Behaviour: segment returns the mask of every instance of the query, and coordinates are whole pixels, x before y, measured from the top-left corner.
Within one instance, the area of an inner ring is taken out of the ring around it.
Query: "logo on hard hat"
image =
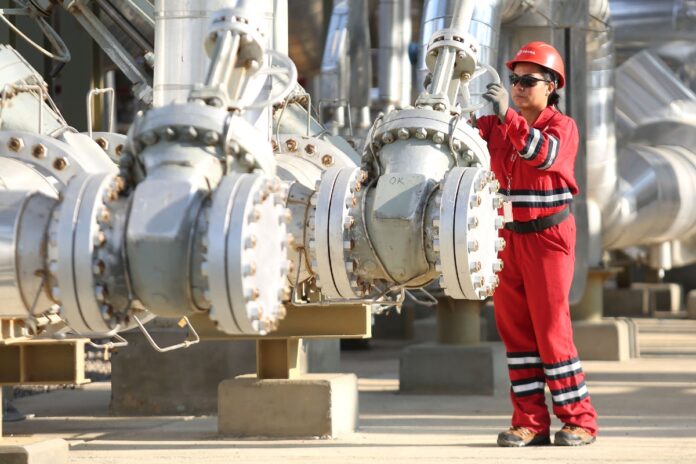
[[[520,49],[518,53],[518,56],[523,54],[534,55],[536,54],[535,50],[527,49]]]

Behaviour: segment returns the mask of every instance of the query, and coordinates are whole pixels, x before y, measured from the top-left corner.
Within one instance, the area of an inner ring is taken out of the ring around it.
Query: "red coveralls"
[[[563,423],[582,427],[593,435],[597,433],[596,413],[591,403],[573,339],[568,299],[574,270],[575,250],[575,221],[572,215],[561,223],[539,232],[519,233],[502,228],[501,235],[508,244],[501,254],[504,265],[494,299],[497,328],[506,347],[509,373],[512,386],[510,395],[514,408],[511,425],[525,427],[539,434],[549,435],[550,417],[545,403],[544,386],[548,385],[553,401],[553,412]],[[501,193],[513,204],[513,221],[526,222],[558,212],[568,207],[578,190],[574,175],[574,166],[578,143],[578,132],[574,120],[547,106],[530,128],[524,118],[512,109],[508,109],[504,124],[495,116],[482,117],[477,123],[482,138],[488,142],[492,169],[501,184]]]

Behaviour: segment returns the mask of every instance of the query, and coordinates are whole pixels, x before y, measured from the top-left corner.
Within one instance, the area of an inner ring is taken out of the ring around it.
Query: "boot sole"
[[[592,437],[589,441],[575,440],[571,440],[564,438],[555,438],[554,443],[555,446],[582,446],[591,444],[596,441],[596,437]]]
[[[503,438],[499,437],[497,441],[498,446],[503,447],[517,447],[540,446],[551,445],[550,437],[546,436],[542,436],[540,437],[536,437],[530,441],[526,443],[522,441],[509,441]]]

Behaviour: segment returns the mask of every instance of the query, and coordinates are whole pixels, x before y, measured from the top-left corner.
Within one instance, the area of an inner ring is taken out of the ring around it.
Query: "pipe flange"
[[[127,136],[119,133],[103,132],[93,132],[91,137],[113,162],[118,165],[127,143]],[[88,132],[83,134],[89,136]]]
[[[13,159],[29,165],[44,176],[52,178],[56,190],[60,192],[66,187],[75,176],[86,173],[113,172],[117,171],[116,167],[106,156],[100,157],[100,153],[80,149],[80,144],[84,142],[82,134],[66,133],[62,136],[72,142],[74,146],[64,141],[38,134],[24,132],[2,131],[0,135],[0,156]],[[92,142],[87,142],[93,146]]]
[[[441,285],[448,296],[459,299],[481,300],[492,295],[498,284],[497,274],[502,268],[502,264],[497,255],[505,246],[503,239],[498,236],[498,231],[503,225],[502,217],[498,215],[498,209],[502,207],[502,198],[497,193],[499,185],[492,172],[479,168],[454,168],[445,177],[440,193],[436,196],[435,201],[439,201],[439,218],[435,219],[433,226],[440,228],[432,247],[439,253],[439,267],[442,272]]]
[[[330,216],[333,194],[335,185],[342,168],[332,167],[323,173],[315,195],[316,203],[314,214],[314,223],[313,238],[309,244],[312,255],[316,261],[312,263],[312,268],[317,277],[316,283],[326,297],[338,299],[342,297],[334,281],[331,269],[330,238]]]
[[[252,68],[255,66],[248,63],[256,63],[256,70],[260,67],[264,60],[265,41],[264,34],[258,26],[257,19],[249,16],[250,11],[243,8],[221,9],[213,13],[207,37],[204,44],[206,52],[210,58],[212,57],[219,36],[228,33],[236,34],[240,36],[239,48],[237,52],[238,56],[237,60],[240,64]]]
[[[276,163],[271,146],[255,127],[238,114],[229,112],[224,109],[194,103],[174,104],[152,109],[135,121],[129,135],[128,152],[140,157],[149,147],[162,143],[175,143],[200,146],[213,156],[217,154],[208,150],[219,150],[218,156],[228,157],[227,172],[235,170],[249,172],[258,169],[268,173],[275,173]],[[153,162],[162,163],[161,157],[157,156]]]
[[[48,268],[54,279],[51,293],[53,298],[61,307],[61,314],[69,326],[82,336],[104,336],[135,327],[135,321],[131,320],[131,304],[124,304],[117,308],[113,305],[113,298],[109,296],[109,280],[118,269],[126,272],[119,253],[113,253],[114,248],[120,250],[122,245],[114,246],[108,243],[112,241],[121,242],[123,236],[116,236],[111,225],[114,219],[107,204],[116,198],[116,182],[114,174],[95,174],[91,175],[81,175],[72,180],[65,191],[62,204],[54,210],[49,231]],[[129,296],[120,295],[127,300]]]
[[[452,153],[456,154],[456,164],[460,165],[481,167],[490,170],[490,157],[486,143],[480,136],[477,130],[462,120],[452,129],[453,117],[442,112],[421,108],[398,110],[389,113],[375,129],[371,142],[376,154],[385,145],[398,142],[412,138],[418,140],[429,140],[435,144],[448,144]]]
[[[214,193],[208,213],[209,222],[207,234],[208,250],[206,260],[203,264],[207,269],[211,309],[209,314],[220,330],[230,334],[265,334],[275,329],[278,323],[285,315],[285,308],[282,303],[289,295],[287,280],[290,267],[287,257],[288,237],[286,226],[290,219],[290,212],[285,207],[284,191],[280,181],[257,174],[232,173],[224,178]]]
[[[352,251],[355,245],[352,229],[355,222],[354,216],[358,210],[356,186],[360,168],[354,167],[340,169],[335,182],[330,206],[328,235],[331,272],[334,283],[341,297],[347,299],[359,298],[363,294],[363,290],[358,284],[356,271],[358,264],[352,255]]]
[[[311,164],[317,168],[325,170],[335,166],[342,167],[348,167],[356,165],[347,154],[331,143],[314,137],[280,134],[277,139],[272,140],[273,149],[276,154],[279,166],[285,163],[292,163],[300,160]]]
[[[474,37],[464,31],[450,28],[445,28],[435,32],[430,39],[427,49],[427,53],[425,59],[425,63],[428,69],[433,72],[441,48],[447,47],[456,51],[456,57],[453,72],[453,78],[460,78],[464,73],[473,74],[476,69],[478,58],[479,45]]]

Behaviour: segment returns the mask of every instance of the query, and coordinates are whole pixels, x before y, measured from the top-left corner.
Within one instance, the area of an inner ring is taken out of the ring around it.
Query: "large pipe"
[[[586,81],[587,87],[587,134],[586,138],[587,188],[590,238],[589,263],[594,266],[600,263],[602,253],[601,238],[603,220],[602,215],[610,204],[616,201],[614,196],[618,190],[614,92],[616,60],[614,50],[613,31],[609,24],[610,16],[609,6],[607,0],[596,0],[590,2],[589,30],[586,41],[588,72]]]
[[[379,60],[380,66],[378,78],[380,100],[388,107],[403,107],[409,104],[410,100],[411,80],[411,68],[408,56],[408,47],[411,37],[410,8],[410,0],[379,0]]]
[[[617,71],[616,82],[617,112],[623,125],[624,136],[627,140],[618,156],[618,170],[621,181],[607,213],[604,228],[604,246],[611,249],[690,238],[696,234],[696,210],[692,200],[696,195],[696,144],[693,140],[694,124],[688,119],[696,107],[696,95],[683,85],[662,61],[649,52],[641,52],[624,63]]]
[[[696,6],[693,1],[675,0],[611,0],[612,25],[617,43],[621,48],[629,48],[640,49],[675,40],[694,40],[696,36]]]
[[[208,32],[209,18],[213,11],[224,8],[232,8],[237,4],[236,0],[155,0],[155,62],[153,92],[153,103],[155,107],[173,103],[185,103],[195,83],[203,83],[210,61],[203,48],[204,40]]]

